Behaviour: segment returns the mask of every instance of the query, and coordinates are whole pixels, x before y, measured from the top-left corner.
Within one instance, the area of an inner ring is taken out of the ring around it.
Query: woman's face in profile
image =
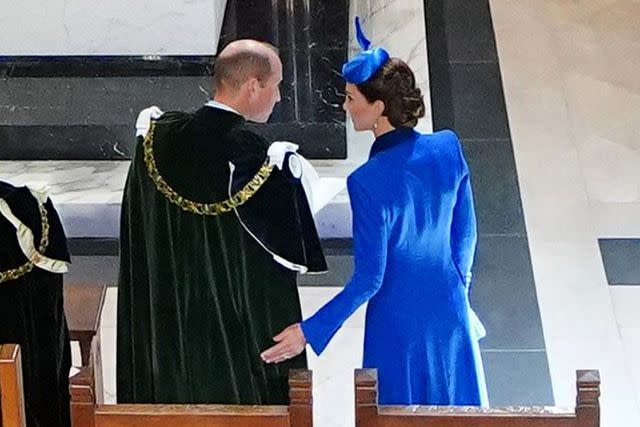
[[[344,103],[343,104],[343,109],[348,113],[352,120],[356,131],[372,130],[379,115],[377,108],[375,107],[375,103],[370,103],[358,89],[356,85],[347,82],[345,89],[346,94]]]

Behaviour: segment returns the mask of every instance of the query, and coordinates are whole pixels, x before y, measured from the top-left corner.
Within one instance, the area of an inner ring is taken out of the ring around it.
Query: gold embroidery
[[[32,271],[41,253],[45,252],[49,243],[49,224],[48,217],[45,205],[38,200],[38,203],[41,219],[42,234],[38,250],[35,255],[32,255],[32,259],[16,268],[1,272],[0,273],[0,283],[17,279],[26,274]]]
[[[157,168],[153,152],[153,137],[155,124],[153,121],[143,142],[144,156],[144,161],[147,167],[148,174],[158,191],[162,193],[169,201],[178,206],[185,211],[200,215],[211,216],[219,215],[228,212],[245,203],[257,192],[270,176],[273,170],[274,165],[269,165],[268,160],[264,163],[254,177],[240,190],[228,199],[220,202],[204,204],[189,200],[181,196],[174,190],[167,183],[160,174]]]

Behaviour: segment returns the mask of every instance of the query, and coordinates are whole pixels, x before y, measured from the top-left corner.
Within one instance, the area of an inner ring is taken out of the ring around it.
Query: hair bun
[[[414,127],[420,118],[425,116],[425,106],[422,91],[416,85],[415,77],[409,66],[403,61],[397,58],[390,58],[381,69],[367,82],[357,85],[360,91],[368,101],[382,100],[385,104],[384,114],[394,127]]]
[[[403,108],[405,123],[411,126],[415,126],[420,118],[424,117],[425,113],[425,106],[423,96],[421,90],[418,88],[412,88],[403,98]]]

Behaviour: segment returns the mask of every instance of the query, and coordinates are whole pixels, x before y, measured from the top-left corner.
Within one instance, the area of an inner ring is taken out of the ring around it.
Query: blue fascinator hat
[[[362,30],[359,18],[357,16],[355,20],[356,28],[356,36],[359,44],[363,51],[344,64],[342,68],[342,76],[348,83],[359,84],[368,80],[386,63],[389,58],[389,53],[381,47],[370,49],[371,42],[367,39]]]

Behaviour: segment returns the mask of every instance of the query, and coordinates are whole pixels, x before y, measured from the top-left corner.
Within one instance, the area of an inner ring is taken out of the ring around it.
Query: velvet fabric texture
[[[120,403],[288,404],[287,374],[290,368],[307,368],[306,353],[278,365],[266,365],[259,354],[273,343],[272,337],[288,325],[302,320],[295,272],[275,262],[273,252],[312,271],[325,271],[326,266],[309,207],[300,182],[277,168],[252,198],[237,210],[214,216],[205,216],[183,211],[157,190],[147,172],[140,138],[128,175],[123,199],[121,223],[121,260],[119,280],[117,358],[117,396]],[[166,113],[156,121],[153,146],[158,170],[168,184],[181,196],[201,204],[226,200],[234,187],[242,187],[265,162],[268,142],[246,129],[244,119],[234,113],[206,106],[193,113]],[[230,161],[234,164],[234,182],[230,182]],[[240,214],[249,225],[240,223]]]
[[[64,311],[63,288],[63,275],[34,267],[32,271],[16,279],[0,283],[0,343],[20,344],[21,348],[27,427],[70,427],[70,400],[68,379],[71,363],[69,336]],[[36,248],[42,236],[41,217],[36,199],[26,187],[17,187],[0,181],[0,196],[9,206],[14,215],[33,232]],[[18,244],[15,227],[0,214],[0,271],[6,271],[26,263],[27,259]],[[52,202],[48,200],[45,205],[49,224],[49,244],[43,255],[58,260],[69,261],[66,239],[60,220]]]
[[[355,268],[354,275],[341,292],[301,325],[304,333],[314,352],[320,355],[343,322],[367,300],[363,368],[377,368],[379,380],[379,400],[380,404],[467,405],[487,405],[487,394],[478,340],[486,333],[469,304],[469,285],[476,244],[476,222],[469,173],[457,136],[449,130],[423,135],[409,128],[398,128],[379,137],[373,144],[370,160],[348,177],[348,189],[352,207]]]

